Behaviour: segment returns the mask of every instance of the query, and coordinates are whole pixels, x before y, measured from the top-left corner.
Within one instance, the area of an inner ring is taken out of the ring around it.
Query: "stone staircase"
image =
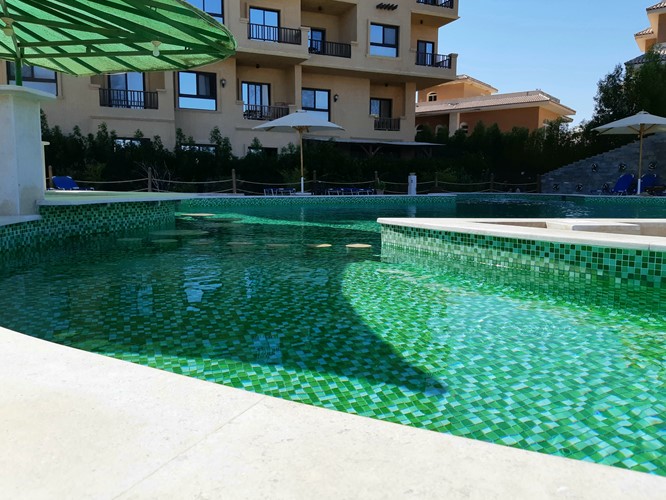
[[[618,178],[624,173],[632,173],[638,177],[639,141],[637,140],[629,144],[589,158],[572,163],[543,175],[541,179],[541,192],[546,193],[573,194],[587,194],[601,192],[605,184],[612,190]],[[652,172],[658,175],[661,183],[666,183],[666,134],[655,134],[644,139],[643,146],[643,174]]]

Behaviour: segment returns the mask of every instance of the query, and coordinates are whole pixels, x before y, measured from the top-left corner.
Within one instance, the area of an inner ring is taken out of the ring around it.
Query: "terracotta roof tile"
[[[654,34],[654,30],[650,27],[636,33],[634,36],[637,37],[641,36],[652,35]]]
[[[575,114],[574,110],[561,104],[559,100],[542,91],[537,90],[535,91],[521,92],[455,99],[450,99],[439,101],[418,103],[416,113],[443,112],[452,112],[467,111],[501,106],[552,102],[565,108],[571,112],[566,114]]]
[[[646,9],[648,11],[655,10],[663,8],[666,8],[666,2],[660,2]]]

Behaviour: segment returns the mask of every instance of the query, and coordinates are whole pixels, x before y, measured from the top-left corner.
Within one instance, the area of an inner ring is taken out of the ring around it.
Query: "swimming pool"
[[[612,297],[613,289],[585,290],[554,286],[538,287],[526,276],[499,277],[480,269],[469,269],[381,254],[377,217],[434,216],[488,216],[525,217],[600,216],[597,208],[574,202],[549,203],[501,200],[497,203],[461,202],[458,207],[410,204],[380,207],[295,205],[216,209],[212,217],[182,216],[174,226],[86,239],[5,261],[0,274],[0,325],[51,341],[224,384],[323,407],[527,449],[666,475],[664,448],[666,319],[646,304],[624,309]],[[349,243],[364,243],[371,248],[347,249]]]

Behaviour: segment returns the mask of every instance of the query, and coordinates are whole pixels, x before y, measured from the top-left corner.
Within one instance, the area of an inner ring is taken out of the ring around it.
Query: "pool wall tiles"
[[[264,206],[275,206],[277,202],[281,205],[337,205],[341,204],[350,205],[369,205],[373,206],[384,205],[403,205],[407,202],[413,201],[415,205],[434,204],[455,207],[456,203],[456,196],[411,196],[401,195],[397,196],[389,195],[360,195],[356,196],[284,196],[228,197],[205,197],[182,200],[179,206],[180,211],[196,208]]]
[[[177,201],[161,201],[155,202],[92,204],[69,206],[40,206],[40,220],[4,226],[0,226],[0,250],[11,250],[28,246],[39,245],[69,237],[91,235],[168,223],[174,221]]]
[[[552,273],[579,280],[604,279],[635,288],[662,288],[666,283],[666,253],[643,250],[622,249],[565,243],[547,242],[417,228],[382,225],[382,251],[396,249],[408,250],[412,253],[475,264],[543,273]]]

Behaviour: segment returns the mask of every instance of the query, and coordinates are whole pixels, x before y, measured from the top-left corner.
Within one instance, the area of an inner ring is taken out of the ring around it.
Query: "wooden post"
[[[149,166],[148,169],[148,192],[152,192],[153,188],[152,181],[152,167]]]
[[[235,169],[232,169],[232,190],[233,194],[237,194],[236,174],[236,173]]]
[[[52,165],[48,165],[48,184],[49,188],[53,189],[54,187],[53,180],[53,170]]]

